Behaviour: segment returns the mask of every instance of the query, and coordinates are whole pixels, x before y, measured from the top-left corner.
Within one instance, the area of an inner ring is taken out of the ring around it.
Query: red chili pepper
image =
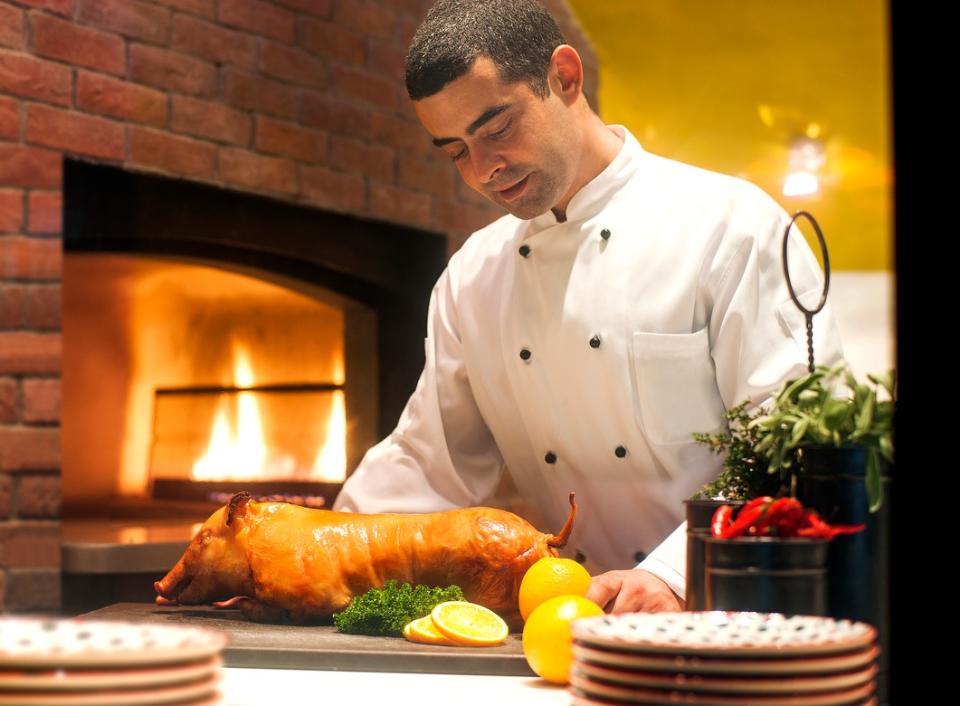
[[[768,509],[767,516],[768,527],[773,531],[768,533],[783,537],[795,536],[803,519],[804,511],[802,505],[794,498],[785,497],[775,500]]]
[[[717,538],[722,537],[723,532],[726,527],[731,524],[733,511],[733,507],[729,505],[721,505],[715,512],[711,521],[711,536]]]
[[[726,527],[721,534],[721,538],[733,538],[741,536],[747,532],[764,514],[766,508],[762,505],[757,505],[747,510],[746,508],[742,509],[734,522]]]

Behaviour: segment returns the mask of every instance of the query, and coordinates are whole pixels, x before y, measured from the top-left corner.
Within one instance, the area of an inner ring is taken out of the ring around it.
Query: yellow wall
[[[808,210],[817,218],[827,239],[834,270],[891,270],[893,261],[892,226],[892,157],[887,4],[882,0],[570,0],[601,61],[600,115],[609,123],[624,123],[650,152],[751,180],[772,195],[789,211]],[[810,123],[818,123],[828,156],[818,197],[788,198],[782,194],[790,137],[807,129]]]

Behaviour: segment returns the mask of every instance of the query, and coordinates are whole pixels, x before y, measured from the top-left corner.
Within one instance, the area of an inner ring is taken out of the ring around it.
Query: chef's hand
[[[603,607],[606,613],[680,611],[684,610],[684,602],[658,577],[647,571],[639,569],[613,570],[593,577],[585,597]]]

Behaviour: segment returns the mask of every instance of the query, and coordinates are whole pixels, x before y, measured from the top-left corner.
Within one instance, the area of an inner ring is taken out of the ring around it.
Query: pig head
[[[254,585],[246,552],[243,543],[244,525],[240,517],[250,496],[245,493],[235,495],[228,504],[214,512],[205,522],[175,566],[159,581],[154,584],[158,604],[173,604],[192,605],[210,603],[253,593]]]

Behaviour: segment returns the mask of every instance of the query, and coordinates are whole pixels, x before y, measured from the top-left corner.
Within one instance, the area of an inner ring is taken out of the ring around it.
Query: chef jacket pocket
[[[633,357],[635,403],[638,422],[650,441],[659,444],[674,444],[692,442],[692,432],[714,432],[723,425],[725,409],[717,387],[714,364],[710,353],[708,330],[704,328],[691,334],[670,334],[637,332],[633,334]]]

